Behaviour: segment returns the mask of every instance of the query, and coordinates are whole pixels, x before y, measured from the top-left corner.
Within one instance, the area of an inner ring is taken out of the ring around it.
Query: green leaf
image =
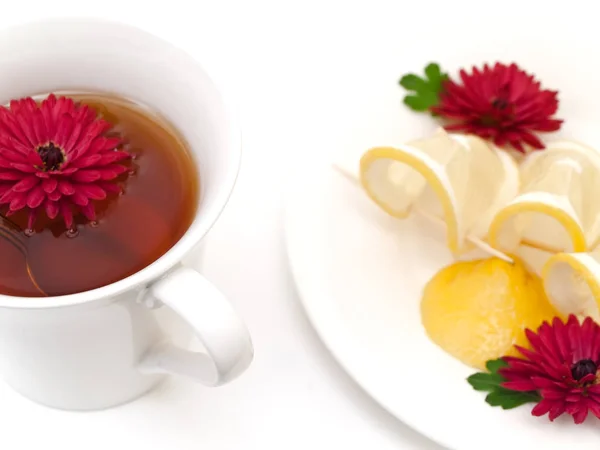
[[[399,84],[407,90],[418,91],[427,88],[427,81],[423,79],[414,74],[408,74],[403,76],[400,80]]]
[[[475,390],[491,392],[500,387],[500,384],[505,381],[501,375],[494,373],[476,373],[467,378],[467,380]]]
[[[522,392],[514,391],[499,387],[485,397],[486,402],[492,406],[498,406],[505,410],[517,407],[527,403],[536,403],[540,401],[540,396],[535,392]]]
[[[430,63],[425,69],[425,78],[419,76],[411,73],[405,75],[400,79],[399,84],[409,92],[404,99],[404,103],[410,108],[416,111],[426,111],[439,103],[439,95],[442,90],[444,80],[448,79],[447,74],[441,72],[439,65],[435,63]]]
[[[434,106],[438,103],[438,97],[434,93],[425,91],[418,95],[407,95],[404,99],[404,103],[411,108],[416,111],[425,111]]]
[[[438,82],[441,80],[442,74],[440,68],[440,66],[436,63],[430,63],[425,69],[424,71],[426,75],[430,82]]]
[[[476,373],[468,377],[467,380],[475,390],[488,392],[485,399],[488,404],[506,409],[511,409],[527,403],[536,403],[540,401],[541,397],[536,391],[524,392],[515,391],[502,387],[501,384],[506,381],[504,377],[498,373],[498,370],[509,365],[503,359],[487,360],[486,367],[490,372],[482,372]]]
[[[486,366],[487,370],[492,373],[496,373],[500,368],[506,367],[509,365],[503,359],[499,358],[500,359],[491,360],[487,361]]]
[[[407,95],[403,100],[406,105],[412,109],[416,111],[422,112],[427,110],[429,106],[429,103],[425,101],[420,97],[411,95]]]

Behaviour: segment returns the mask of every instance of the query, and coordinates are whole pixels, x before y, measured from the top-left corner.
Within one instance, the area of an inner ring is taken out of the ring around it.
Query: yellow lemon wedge
[[[590,147],[573,141],[559,141],[548,144],[546,151],[529,153],[520,166],[522,192],[511,202],[500,210],[490,225],[489,240],[491,245],[502,251],[515,253],[529,262],[532,257],[537,258],[536,266],[540,268],[551,254],[563,252],[583,252],[595,247],[600,243],[600,204],[594,198],[600,187],[600,154]]]
[[[536,249],[546,254],[546,258],[551,254],[559,252],[582,252],[587,250],[594,237],[593,232],[597,227],[586,211],[592,199],[588,188],[590,168],[584,162],[556,151],[551,157],[538,158],[539,163],[543,164],[543,168],[527,167],[527,177],[522,178],[522,193],[499,210],[490,225],[488,238],[491,245],[501,251],[514,254],[524,258],[521,250],[523,246]],[[537,266],[545,262],[542,257]]]
[[[579,178],[580,192],[573,190],[570,194],[570,199],[581,225],[589,249],[595,248],[600,242],[600,203],[595,200],[595,193],[600,191],[600,154],[596,149],[575,141],[563,140],[549,143],[545,151],[530,154],[521,165],[520,169],[524,187],[529,185],[542,174],[550,170],[553,164],[562,159],[568,158],[580,167],[577,177]]]
[[[415,210],[440,219],[446,224],[446,242],[451,251],[457,253],[470,249],[464,240],[468,236],[484,237],[497,210],[518,194],[519,178],[516,162],[507,154],[474,136],[450,135],[441,129],[431,137],[406,144],[397,148],[381,147],[371,149],[364,154],[360,163],[360,179],[365,190],[372,200],[386,212],[395,217],[404,218]]]
[[[550,257],[544,266],[542,272],[543,285],[548,298],[554,307],[565,316],[572,314],[582,317],[589,316],[600,322],[600,253],[560,253]]]
[[[537,276],[530,274],[518,260],[512,264],[496,258],[484,260],[457,262],[442,269],[429,281],[424,290],[421,305],[422,323],[429,338],[446,352],[468,365],[483,370],[486,361],[508,355],[516,355],[515,345],[527,346],[524,328],[536,329],[544,320],[549,320],[557,314],[546,298],[541,280]]]
[[[533,152],[527,155],[520,165],[520,170],[522,178],[527,181],[535,178],[549,167],[557,157],[568,156],[578,161],[587,164],[591,163],[597,166],[600,164],[600,152],[585,144],[569,140],[559,140],[547,144],[546,148],[542,151]]]

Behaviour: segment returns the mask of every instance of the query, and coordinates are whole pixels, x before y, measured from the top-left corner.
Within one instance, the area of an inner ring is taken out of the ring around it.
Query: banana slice
[[[563,315],[574,314],[580,317],[589,316],[598,321],[600,320],[600,253],[560,253],[550,257],[544,266],[542,272],[542,278],[547,297],[556,309]]]
[[[398,148],[384,147],[371,149],[363,155],[360,165],[361,183],[372,200],[391,216],[403,218],[416,209],[445,221],[447,245],[452,252],[458,253],[470,250],[465,240],[467,236],[484,237],[497,210],[517,195],[519,187],[518,167],[512,157],[474,136],[450,135],[441,129],[430,138],[411,142]]]

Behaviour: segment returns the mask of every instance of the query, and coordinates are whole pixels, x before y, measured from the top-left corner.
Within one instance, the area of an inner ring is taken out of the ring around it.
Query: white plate
[[[424,39],[419,34],[409,43],[410,33],[404,35],[401,25],[396,31],[403,35],[394,40],[383,32],[379,45],[372,45],[372,54],[357,62],[344,89],[331,88],[339,105],[327,112],[332,119],[323,126],[330,131],[322,134],[307,169],[295,168],[299,175],[288,201],[286,217],[287,246],[292,270],[302,302],[317,332],[341,365],[380,404],[404,422],[446,447],[463,450],[522,449],[539,445],[545,449],[599,449],[600,423],[594,419],[576,427],[568,415],[551,424],[546,417],[536,418],[530,415],[531,404],[507,412],[485,404],[483,393],[475,392],[464,379],[474,371],[447,355],[428,340],[421,325],[419,307],[421,291],[428,278],[451,260],[437,229],[415,220],[398,221],[384,214],[362,192],[331,169],[332,161],[357,174],[359,157],[368,147],[400,144],[431,132],[436,126],[431,118],[410,112],[401,103],[403,93],[396,83],[402,73],[421,72],[428,61],[437,61],[455,76],[459,67],[481,66],[483,62],[516,62],[539,77],[544,88],[559,90],[560,107],[558,117],[566,120],[561,133],[552,137],[577,139],[600,148],[600,59],[591,19],[575,6],[551,12],[535,20],[518,14],[527,5],[542,14],[538,4],[524,2],[512,6],[520,25],[508,25],[511,32],[485,32],[484,28],[497,29],[502,21],[489,25],[457,13],[431,31],[438,38]]]
[[[333,171],[329,165],[322,165],[303,174],[304,182],[289,199],[286,218],[287,244],[292,270],[301,298],[309,317],[325,344],[350,375],[380,404],[401,420],[440,444],[453,449],[467,450],[523,448],[539,445],[546,449],[597,449],[600,441],[600,425],[594,418],[577,427],[565,416],[552,424],[547,419],[530,416],[531,404],[507,412],[485,404],[483,393],[474,391],[464,379],[474,371],[450,357],[429,341],[421,325],[419,310],[420,293],[427,280],[452,258],[441,241],[440,230],[418,219],[397,220],[385,215],[360,190]]]

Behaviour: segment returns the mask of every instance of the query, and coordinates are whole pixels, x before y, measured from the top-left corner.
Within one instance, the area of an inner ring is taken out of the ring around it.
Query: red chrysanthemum
[[[598,370],[600,363],[600,327],[589,316],[581,324],[575,316],[570,316],[566,324],[558,318],[553,319],[551,326],[547,321],[542,324],[536,333],[530,330],[525,331],[531,345],[531,350],[516,346],[524,358],[508,357],[503,358],[509,366],[498,371],[507,381],[501,386],[516,391],[538,391],[542,399],[532,410],[533,416],[541,416],[547,413],[551,422],[564,413],[572,415],[575,423],[583,423],[590,410],[595,416],[600,418],[600,382]]]
[[[440,103],[431,109],[433,113],[452,121],[445,128],[450,131],[459,131],[477,135],[485,139],[491,140],[500,147],[510,145],[520,152],[525,152],[524,143],[536,149],[543,149],[544,145],[534,132],[549,132],[559,130],[562,121],[551,117],[558,109],[557,91],[543,90],[533,76],[518,68],[516,64],[507,65],[496,63],[492,69],[486,63],[482,71],[474,67],[470,75],[464,70],[460,71],[462,85],[450,80],[446,81],[440,94]]]
[[[118,149],[121,142],[119,138],[105,135],[112,128],[110,123],[98,117],[97,113],[87,106],[76,103],[71,98],[50,95],[38,105],[32,98],[11,101],[9,107],[0,107],[0,205],[7,205],[9,215],[25,208],[29,213],[28,228],[32,228],[37,215],[42,209],[52,220],[60,214],[69,230],[73,225],[73,214],[79,211],[89,220],[95,220],[94,201],[106,198],[107,194],[120,192],[121,188],[115,179],[128,170],[121,162],[130,156],[128,152]]]

